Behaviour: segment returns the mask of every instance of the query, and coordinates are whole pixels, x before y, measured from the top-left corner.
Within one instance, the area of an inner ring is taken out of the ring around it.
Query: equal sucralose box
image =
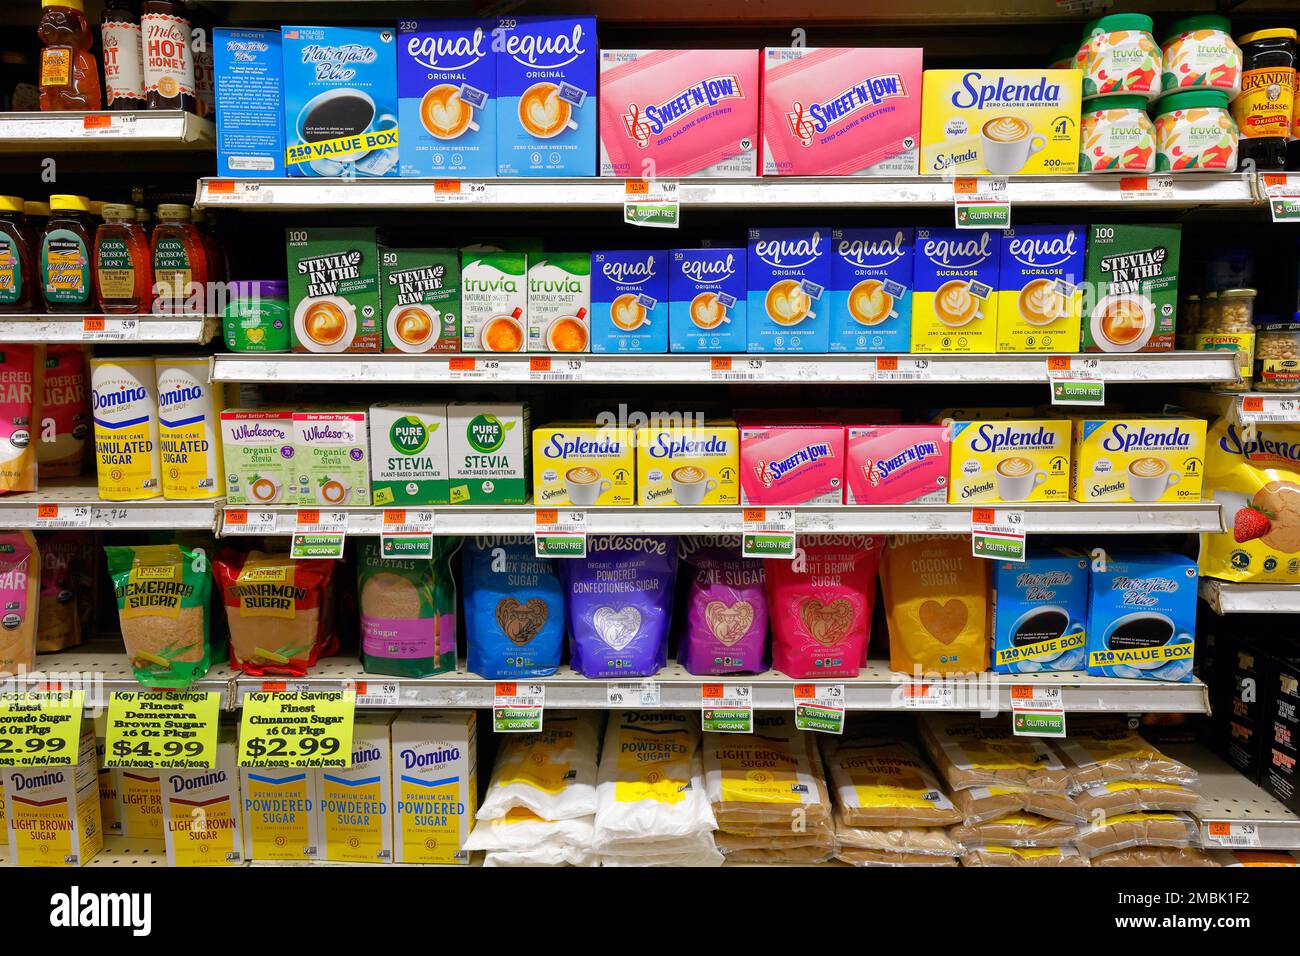
[[[397,52],[397,85],[400,126],[400,171],[402,176],[495,177],[497,173],[496,140],[496,57],[491,48],[494,20],[459,19],[455,20],[399,20]]]
[[[993,669],[996,673],[1027,673],[1081,669],[1085,664],[1090,558],[1057,550],[1031,550],[1023,562],[996,562],[994,566],[992,599]]]
[[[315,775],[320,771],[302,768],[239,767],[239,792],[243,807],[245,858],[251,860],[310,861],[318,858],[319,842],[315,803]]]
[[[997,299],[997,352],[1071,352],[1079,351],[1079,313],[1087,231],[1085,226],[1023,226],[1003,231]]]
[[[393,803],[391,729],[395,714],[388,711],[368,711],[356,713],[352,742],[352,759],[348,768],[315,770],[319,844],[319,859],[332,862],[391,863],[393,856],[392,808]]]
[[[302,506],[369,506],[371,502],[369,479],[367,413],[361,410],[305,410],[293,412],[294,460],[291,474],[293,503]]]
[[[231,505],[269,505],[293,501],[293,470],[294,466],[293,411],[286,408],[260,408],[256,409],[229,409],[221,412],[222,443],[227,503]]]
[[[1091,571],[1087,634],[1088,673],[1095,676],[1189,682],[1193,679],[1198,579],[1195,561],[1177,553],[1110,553]]]
[[[377,230],[372,227],[319,227],[311,226],[286,229],[286,252],[290,307],[292,311],[291,335],[294,352],[335,353],[339,352],[380,351],[383,345]]]
[[[74,744],[77,749],[74,764],[33,768],[5,767],[0,771],[0,789],[5,806],[8,841],[7,862],[12,866],[83,866],[103,848],[103,831],[100,810],[94,724],[86,719]]]
[[[581,353],[589,350],[589,316],[591,309],[591,256],[587,253],[552,253],[530,258],[527,276],[528,293],[527,297],[528,351]]]
[[[749,352],[785,352],[826,353],[829,345],[830,301],[826,293],[832,278],[832,242],[830,228],[754,228],[749,230],[747,264],[747,330]]]
[[[1202,419],[1152,416],[1146,417],[1111,416],[1105,419],[1093,419],[1083,415],[1071,416],[1073,427],[1073,445],[1071,471],[1071,496],[1075,501],[1196,502],[1201,500],[1206,456],[1206,422]]]
[[[395,863],[469,864],[471,854],[461,848],[473,826],[477,806],[476,713],[472,710],[423,711],[411,710],[401,712],[391,727],[394,851]]]
[[[1069,497],[1071,438],[1070,421],[1044,418],[1040,420],[953,422],[949,483],[949,502],[955,504],[1030,501],[1067,501]]]
[[[996,351],[998,308],[996,293],[999,283],[1001,240],[997,230],[941,229],[917,228],[916,232],[912,305],[911,351],[915,353],[991,353]]]
[[[910,348],[912,302],[914,229],[907,228],[834,229],[831,235],[833,253],[829,295],[830,323],[829,352],[907,352]]]
[[[671,249],[668,285],[669,309],[669,350],[673,352],[743,353],[747,347],[747,321],[746,250],[742,248]]]
[[[453,402],[448,405],[447,439],[449,466],[449,499],[452,504],[524,504],[529,491],[530,461],[530,429],[528,403],[496,403],[484,404]]]
[[[1087,352],[1148,352],[1173,350],[1175,333],[1181,229],[1180,225],[1102,224],[1090,226],[1086,260],[1086,290],[1091,297],[1084,300],[1081,325],[1081,350]]]
[[[597,175],[597,107],[598,51],[595,17],[510,17],[499,18],[492,34],[497,64],[497,175],[504,177],[580,177]]]
[[[447,406],[443,404],[386,403],[373,404],[369,410],[372,503],[380,507],[449,504]]]
[[[260,177],[284,177],[285,157],[283,100],[283,63],[279,30],[217,28],[213,31],[218,175],[225,177],[253,176]]]
[[[461,253],[461,350],[468,352],[523,352],[526,346],[528,256],[524,253],[504,252]]]
[[[592,302],[591,333],[591,351],[595,353],[664,353],[668,351],[669,329],[669,268],[667,252],[656,250],[636,251],[597,251],[592,254],[591,298]]]
[[[389,352],[457,352],[461,347],[460,254],[456,249],[397,248],[380,245],[381,300],[383,312],[383,350]]]
[[[165,844],[167,863],[172,866],[193,867],[238,866],[245,861],[234,725],[221,725],[218,730],[215,760],[210,769],[170,770],[163,774],[162,785]]]

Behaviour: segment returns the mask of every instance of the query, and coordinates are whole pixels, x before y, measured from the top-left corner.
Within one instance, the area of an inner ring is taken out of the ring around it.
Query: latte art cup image
[[[708,479],[702,469],[692,466],[685,466],[672,470],[671,476],[673,495],[678,504],[693,506],[701,503],[705,495],[717,487],[718,483],[714,480]]]
[[[1128,467],[1128,480],[1130,495],[1134,501],[1146,502],[1159,500],[1168,488],[1179,481],[1182,477],[1179,473],[1170,471],[1168,465],[1161,459],[1148,457],[1135,460]]]
[[[874,326],[892,318],[897,318],[897,313],[894,309],[894,297],[884,291],[883,283],[875,279],[869,279],[857,284],[849,294],[848,309],[854,320],[865,326]]]
[[[459,87],[451,84],[441,84],[430,89],[421,100],[419,116],[423,127],[434,137],[444,140],[456,139],[467,131],[477,132],[480,126],[474,121],[474,108],[464,101]]]
[[[1049,477],[1047,473],[1037,469],[1031,460],[1021,457],[1012,457],[1001,460],[996,468],[997,497],[1004,501],[1021,501],[1027,499],[1035,488]]]
[[[1000,175],[1011,174],[1021,171],[1032,156],[1044,149],[1048,142],[1046,137],[1033,131],[1029,123],[1017,117],[1008,115],[994,118],[984,124],[981,137],[984,165],[990,173]]]
[[[1094,340],[1105,342],[1107,346],[1105,350],[1115,352],[1140,351],[1146,344],[1154,328],[1153,308],[1150,301],[1139,295],[1106,296],[1094,309],[1091,318]]]
[[[968,282],[957,280],[943,284],[936,294],[934,301],[935,312],[940,321],[954,328],[960,327],[982,316],[980,310],[980,302],[972,293]]]
[[[601,478],[600,474],[590,467],[580,467],[568,470],[565,475],[567,496],[574,505],[592,506],[600,496],[612,488],[612,482]]]
[[[553,83],[541,82],[532,86],[520,97],[518,106],[519,122],[529,134],[541,139],[549,139],[567,130],[578,130],[578,125],[572,118],[571,105],[560,97],[560,88]]]

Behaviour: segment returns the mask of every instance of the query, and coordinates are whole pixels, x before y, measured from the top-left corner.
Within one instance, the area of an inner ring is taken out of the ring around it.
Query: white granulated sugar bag
[[[689,836],[649,842],[614,842],[600,854],[601,866],[643,867],[648,866],[720,866],[725,856],[715,847],[713,832],[703,832]]]
[[[595,867],[599,865],[599,857],[593,852],[568,847],[544,846],[526,851],[488,851],[483,862],[483,866],[508,867],[561,866]]]
[[[505,817],[495,820],[478,820],[463,848],[472,851],[510,851],[521,852],[540,847],[573,849],[590,852],[593,844],[594,828],[594,817],[590,816],[568,820],[552,821],[543,820],[526,809],[513,809]]]
[[[544,820],[559,821],[591,816],[596,810],[596,765],[601,713],[590,711],[548,713],[541,733],[506,735],[497,756],[486,796],[476,815],[478,821],[505,819],[514,808],[524,809]]]

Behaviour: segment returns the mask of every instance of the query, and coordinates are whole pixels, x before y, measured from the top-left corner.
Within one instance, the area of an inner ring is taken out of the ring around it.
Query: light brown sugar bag
[[[1093,786],[1073,795],[1074,802],[1088,819],[1092,820],[1099,814],[1111,815],[1143,811],[1156,811],[1193,810],[1201,804],[1201,797],[1197,792],[1175,784],[1150,781],[1115,780]]]
[[[1198,832],[1196,824],[1188,815],[1181,813],[1143,813],[1139,812],[1106,816],[1083,827],[1076,841],[1079,851],[1089,858],[1137,846],[1159,846],[1184,848],[1194,844]]]
[[[959,855],[962,848],[943,827],[855,827],[846,823],[842,815],[837,812],[835,829],[836,839],[841,847],[893,853],[955,857]]]
[[[1221,865],[1214,857],[1200,849],[1190,848],[1139,846],[1103,854],[1094,858],[1090,862],[1091,867],[1216,867]]]
[[[1195,789],[1198,779],[1197,773],[1189,767],[1166,755],[1124,724],[1109,720],[1072,722],[1068,739],[1055,741],[1055,746],[1072,778],[1076,789],[1082,789],[1114,780],[1151,781],[1173,784]]]
[[[824,743],[824,756],[837,805],[845,823],[853,827],[912,827],[945,826],[960,822],[962,816],[947,794],[929,765],[910,742],[897,737],[855,736],[827,739]]]
[[[963,823],[968,826],[989,822],[1013,813],[1030,813],[1066,822],[1079,823],[1086,819],[1072,798],[1065,793],[1037,791],[1014,787],[973,787],[953,792],[953,801],[961,815]]]
[[[1073,847],[1034,848],[1001,846],[985,846],[969,850],[962,855],[961,864],[967,867],[1026,867],[1031,868],[1054,867],[1087,867],[1089,862]]]
[[[900,866],[939,867],[954,867],[959,864],[956,858],[944,856],[892,852],[848,847],[841,847],[836,856],[837,860],[854,866],[871,867],[875,866],[890,867]]]
[[[948,835],[965,849],[993,845],[1020,847],[1055,847],[1071,845],[1078,835],[1079,828],[1077,823],[1055,820],[1031,813],[1013,813],[993,820],[968,826],[964,824],[951,828]]]
[[[1035,790],[1066,793],[1072,782],[1069,772],[1048,744],[1040,739],[1013,735],[1009,721],[952,714],[948,715],[928,715],[920,724],[922,738],[931,759],[952,791],[975,787],[1017,787]]]

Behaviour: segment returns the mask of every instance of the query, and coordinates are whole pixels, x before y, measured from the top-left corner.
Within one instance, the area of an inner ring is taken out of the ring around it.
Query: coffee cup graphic
[[[1041,278],[1032,280],[1023,287],[1018,296],[1018,304],[1020,315],[1028,324],[1036,326],[1047,326],[1063,316],[1066,310],[1066,301],[1053,280]]]
[[[297,141],[309,144],[373,132],[398,129],[398,118],[391,113],[379,113],[374,101],[365,91],[348,87],[339,87],[323,91],[304,104],[295,121]],[[338,175],[350,164],[358,163],[372,151],[363,150],[358,152],[336,154],[311,161],[307,164],[318,176]]]
[[[1128,352],[1139,351],[1147,345],[1154,331],[1155,319],[1154,305],[1144,295],[1133,293],[1104,296],[1092,310],[1090,321],[1093,339],[1104,352]]]
[[[600,496],[612,488],[612,482],[603,478],[599,472],[589,466],[578,466],[568,470],[565,474],[566,490],[570,503],[581,506],[594,505]]]
[[[441,315],[430,306],[418,302],[404,305],[395,305],[389,310],[386,320],[389,341],[399,350],[405,352],[420,352],[427,351],[441,324]]]
[[[1000,460],[995,470],[997,493],[999,498],[1004,501],[1025,501],[1035,488],[1048,478],[1047,473],[1037,469],[1030,459],[1018,455]]]
[[[1051,605],[1041,605],[1026,610],[1010,627],[1011,646],[1018,648],[1029,647],[1083,631],[1083,625],[1079,622],[1071,623],[1070,613],[1062,607]],[[1044,666],[1068,652],[1062,647],[1055,652],[1037,658],[1030,663]]]
[[[673,470],[670,474],[670,480],[675,501],[681,505],[693,506],[701,504],[706,495],[718,487],[718,483],[715,479],[709,478],[702,468],[692,465],[684,465]]]
[[[517,309],[512,313],[492,316],[483,326],[480,332],[481,346],[487,352],[519,352],[524,350],[524,329],[519,320],[522,313]]]
[[[1135,459],[1127,465],[1126,474],[1130,496],[1134,502],[1151,502],[1159,500],[1167,490],[1179,481],[1183,475],[1169,467],[1168,463],[1162,459],[1149,456]]]
[[[610,307],[610,314],[611,320],[616,327],[623,331],[633,331],[650,325],[648,318],[647,311],[635,293],[624,293],[615,298]]]
[[[765,298],[765,307],[769,318],[780,326],[794,326],[806,319],[815,318],[812,308],[812,300],[799,281],[792,279],[785,279],[777,282],[770,287]]]
[[[1035,132],[1027,121],[1013,115],[1003,115],[988,120],[981,129],[981,141],[985,167],[989,173],[997,175],[1011,174],[1020,171],[1032,156],[1046,147],[1048,138]]]
[[[883,283],[877,279],[866,279],[856,284],[850,292],[847,301],[850,314],[856,322],[865,326],[875,326],[888,319],[897,318],[897,313],[894,309],[894,297],[885,291]]]
[[[432,87],[422,97],[419,110],[419,116],[424,129],[438,140],[453,140],[468,131],[478,132],[479,127],[474,118],[474,106],[463,100],[459,85],[443,83]]]
[[[962,327],[977,319],[982,318],[982,300],[972,292],[969,281],[963,280],[951,280],[942,284],[934,294],[933,307],[936,315],[943,324],[955,328]]]
[[[572,105],[560,97],[560,89],[555,83],[539,82],[529,87],[520,97],[518,103],[519,120],[524,130],[533,137],[544,139],[552,138],[567,130],[578,130],[578,125],[572,118]]]
[[[355,306],[347,300],[338,296],[321,296],[301,299],[294,312],[294,327],[297,338],[309,351],[326,353],[346,351],[355,337],[357,324]]]
[[[1141,650],[1161,647],[1173,644],[1183,644],[1193,642],[1192,634],[1178,631],[1173,621],[1165,615],[1154,611],[1137,611],[1120,617],[1111,622],[1102,634],[1102,646],[1110,650]],[[1168,661],[1155,660],[1136,662],[1124,662],[1121,666],[1131,667],[1137,670],[1154,670],[1167,665]]]
[[[585,321],[586,309],[579,309],[576,315],[566,315],[555,318],[547,329],[545,338],[548,348],[555,352],[579,353],[587,351],[589,335]]]
[[[272,504],[281,500],[282,488],[282,482],[273,477],[258,474],[250,476],[247,490],[248,498],[260,504]]]
[[[695,326],[706,331],[712,330],[730,322],[730,318],[727,314],[726,308],[718,299],[716,293],[710,292],[702,292],[694,297],[689,308],[689,317]]]
[[[317,482],[317,486],[315,490],[315,498],[318,504],[333,505],[343,505],[348,502],[352,489],[345,480],[336,476],[326,475],[323,480]]]

